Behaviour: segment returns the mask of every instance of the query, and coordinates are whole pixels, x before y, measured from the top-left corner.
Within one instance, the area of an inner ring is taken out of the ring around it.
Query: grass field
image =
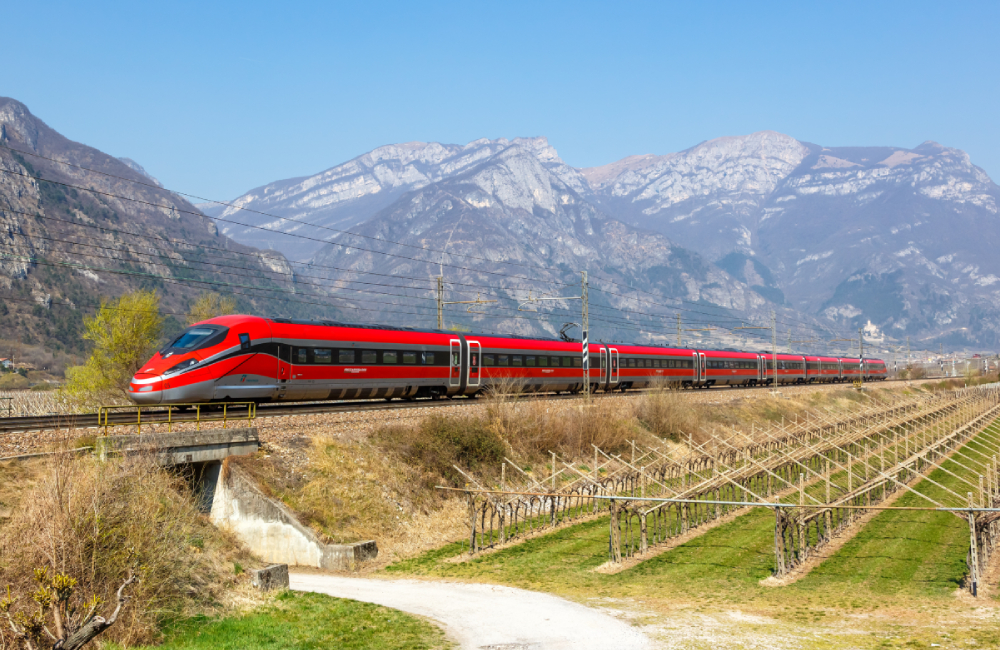
[[[452,647],[439,628],[416,617],[381,606],[317,594],[285,592],[277,596],[273,604],[241,616],[218,619],[195,617],[169,627],[163,645],[155,646],[157,650],[313,650],[323,648],[335,648],[345,650],[434,650]]]
[[[790,647],[812,648],[925,647],[934,642],[943,647],[1000,647],[1000,631],[995,614],[978,622],[972,606],[955,597],[966,572],[965,559],[968,548],[968,525],[949,513],[892,511],[880,513],[839,551],[800,581],[781,588],[765,587],[758,583],[772,574],[774,563],[774,515],[761,508],[619,574],[608,575],[591,571],[608,558],[608,518],[585,523],[462,563],[442,561],[462,552],[462,544],[455,544],[388,567],[388,573],[431,576],[501,583],[524,588],[555,593],[581,601],[632,602],[647,610],[670,618],[679,609],[693,614],[738,610],[764,616],[775,622],[767,629],[798,639]],[[937,469],[929,477],[963,495],[967,491],[959,480]],[[957,615],[973,617],[970,625],[941,625],[939,620]],[[917,489],[941,501],[943,490],[924,481]],[[916,495],[903,495],[895,505],[929,506]],[[960,476],[968,473],[953,463],[944,465]],[[804,641],[803,630],[813,630]]]

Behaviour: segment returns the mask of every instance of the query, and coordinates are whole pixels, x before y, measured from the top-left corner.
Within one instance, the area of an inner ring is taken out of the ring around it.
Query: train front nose
[[[163,394],[163,377],[157,374],[141,372],[135,375],[130,382],[129,391],[129,397],[138,404],[160,404]]]

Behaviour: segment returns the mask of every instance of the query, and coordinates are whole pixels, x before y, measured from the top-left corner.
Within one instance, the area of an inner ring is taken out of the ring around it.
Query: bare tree
[[[115,623],[129,598],[125,593],[127,587],[138,581],[132,570],[117,591],[117,603],[110,617],[99,616],[97,612],[103,603],[96,594],[87,599],[82,599],[75,593],[77,580],[60,572],[50,577],[48,568],[36,568],[33,575],[39,588],[30,596],[38,608],[32,612],[13,610],[18,598],[11,596],[9,585],[6,598],[0,601],[0,612],[5,615],[13,637],[26,650],[40,650],[46,647],[56,650],[79,650]]]

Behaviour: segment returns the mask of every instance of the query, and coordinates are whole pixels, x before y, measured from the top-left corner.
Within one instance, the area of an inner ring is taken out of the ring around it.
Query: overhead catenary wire
[[[200,212],[194,212],[171,206],[160,205],[132,197],[128,197],[98,190],[44,178],[39,175],[35,176],[28,174],[23,174],[10,170],[0,169],[2,171],[32,178],[33,179],[96,194],[100,196],[106,196],[126,201],[132,201],[158,208],[196,215],[203,216]],[[440,261],[426,260],[422,260],[393,253],[389,253],[382,251],[372,250],[328,240],[321,240],[294,233],[287,233],[249,224],[243,224],[239,222],[231,221],[234,223],[248,227],[264,230],[270,232],[308,239],[326,244],[367,251],[376,254],[392,257],[397,257],[421,263],[432,264],[440,264]],[[558,284],[569,286],[573,283],[561,283],[546,279],[546,280],[525,277],[523,276],[515,276],[508,274],[469,268],[451,264],[443,264],[451,268],[456,268],[475,273],[505,277],[518,280],[530,282],[543,282],[549,284]],[[732,308],[701,303],[696,303],[677,298],[666,298],[644,291],[632,288],[632,291],[649,295],[659,298],[689,304],[697,304],[702,307],[721,310],[734,311]],[[700,312],[696,310],[684,309],[687,312],[696,313],[707,316],[711,318],[732,320],[735,322],[738,317],[719,314],[713,314],[706,312]],[[629,299],[633,299],[632,297],[622,294],[594,287],[594,291]],[[809,324],[796,320],[796,322],[802,323],[809,327],[818,331],[830,331],[835,328]],[[619,308],[595,305],[598,309],[602,309],[614,310],[622,312],[627,312],[630,310],[623,310]],[[488,258],[477,258],[493,263],[506,263],[501,260],[492,260]],[[661,316],[647,313],[648,317],[665,318],[670,317],[665,314]],[[128,182],[139,182],[132,179],[110,175]],[[341,269],[345,272],[358,273],[365,273],[352,269]],[[169,191],[164,188],[148,185],[153,189],[161,191]],[[34,155],[29,152],[25,152],[9,148],[13,151],[30,155]],[[427,250],[431,252],[438,252],[434,249],[429,249],[421,247],[415,247],[423,250]],[[610,280],[604,280],[610,283],[619,286],[625,286]],[[393,243],[380,238],[373,238],[379,241],[389,243]],[[511,291],[519,290],[512,288],[504,288],[504,290]],[[534,265],[529,265],[535,268],[547,268]],[[468,283],[464,283],[468,286],[481,286]],[[459,256],[462,254],[452,253],[444,253]],[[79,226],[84,224],[79,224],[75,222],[69,222]],[[348,231],[343,231],[344,233],[355,234]],[[709,322],[705,324],[717,324],[714,322]],[[476,256],[465,256],[473,259]],[[641,301],[647,304],[653,304],[646,301]],[[107,174],[103,172],[98,172],[94,170],[97,173]],[[238,251],[229,251],[238,254]],[[217,219],[223,221],[228,221],[224,219]],[[420,290],[414,287],[413,290]],[[41,215],[31,215],[41,217]],[[135,236],[144,236],[136,234]],[[638,331],[646,331],[642,329]],[[636,297],[635,299],[640,302]]]
[[[310,225],[381,242],[404,246],[421,250],[496,263],[507,264],[550,271],[554,270],[547,267],[492,259],[444,251],[411,245],[343,230],[330,228],[323,226],[251,209],[246,207],[212,200],[172,190],[134,179],[127,178],[48,157],[32,152],[25,151],[4,145],[0,146],[18,154],[28,155],[120,180],[145,186],[152,189],[213,202],[230,207],[274,218],[287,220],[304,225]],[[229,220],[219,217],[217,220],[284,235],[303,238],[327,244],[365,251],[388,256],[401,258],[424,263],[441,265],[491,275],[497,275],[525,280],[543,282],[565,286],[572,286],[576,283],[566,283],[549,280],[539,280],[482,270],[472,269],[451,264],[445,264],[440,261],[421,260],[397,254],[363,248],[325,239],[319,239],[302,235]],[[134,201],[152,206],[204,217],[201,213],[181,209],[174,206],[164,206],[132,197],[127,197],[45,178],[23,174],[9,170],[0,169],[7,172],[30,177],[35,179],[123,200]],[[708,308],[732,311],[732,308],[704,304],[677,298],[666,298],[686,304],[696,304]],[[830,331],[835,328],[815,325],[792,319],[813,329]],[[593,290],[611,295],[630,298],[626,295],[608,291],[595,286]],[[630,287],[631,291],[661,298],[662,296]],[[624,287],[621,283],[611,280],[603,280],[611,284]],[[719,315],[700,312],[705,315],[723,317]]]

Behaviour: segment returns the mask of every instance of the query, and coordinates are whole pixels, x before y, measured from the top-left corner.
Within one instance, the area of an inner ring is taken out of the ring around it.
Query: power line
[[[356,232],[338,229],[292,218],[280,216],[226,202],[209,199],[195,195],[173,190],[135,179],[131,179],[105,172],[44,156],[37,153],[20,150],[0,143],[0,147],[19,154],[32,156],[93,173],[144,186],[157,191],[161,191],[209,202],[275,219],[279,219],[302,225],[306,225],[334,232],[434,253],[438,253],[483,261],[537,269],[551,271],[548,267],[523,263],[492,260],[487,258],[458,253],[450,253],[446,251],[428,248],[361,234]],[[267,229],[271,232],[286,234],[281,231]],[[194,214],[206,216],[199,212]]]

